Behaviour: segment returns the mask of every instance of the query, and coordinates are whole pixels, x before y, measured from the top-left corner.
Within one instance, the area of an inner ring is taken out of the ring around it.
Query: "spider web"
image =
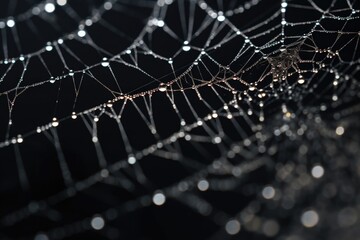
[[[27,1],[4,1],[0,15],[1,47],[0,72],[0,176],[1,181],[0,239],[246,239],[355,239],[359,234],[359,176],[360,172],[359,145],[359,37],[359,2],[355,0],[229,1],[176,0],[140,1],[117,0],[107,1]]]

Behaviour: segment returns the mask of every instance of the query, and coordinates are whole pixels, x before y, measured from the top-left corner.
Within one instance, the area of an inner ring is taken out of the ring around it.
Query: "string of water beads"
[[[175,122],[179,123],[181,129],[162,139],[155,137],[151,146],[137,150],[127,141],[123,140],[123,144],[131,147],[125,151],[128,156],[106,167],[101,155],[97,156],[100,167],[97,172],[84,180],[71,183],[64,177],[65,189],[43,201],[36,201],[25,207],[6,215],[1,219],[4,224],[12,226],[40,212],[49,213],[59,202],[76,197],[78,193],[92,187],[95,183],[107,181],[107,185],[113,184],[110,179],[126,180],[126,178],[110,176],[121,169],[138,166],[147,157],[151,155],[178,161],[186,149],[171,147],[184,140],[195,146],[198,143],[211,142],[220,150],[224,169],[218,170],[219,159],[210,159],[211,167],[207,168],[196,160],[192,161],[193,166],[197,166],[200,172],[210,173],[215,170],[221,177],[230,173],[234,175],[240,174],[235,165],[226,165],[235,153],[246,160],[250,160],[267,150],[262,144],[265,140],[263,132],[267,133],[266,137],[280,143],[277,137],[285,136],[291,139],[301,138],[306,130],[316,134],[317,128],[311,121],[318,123],[320,117],[310,117],[324,110],[323,104],[312,108],[302,103],[302,99],[312,94],[323,80],[333,76],[340,88],[335,88],[334,93],[341,93],[345,96],[337,96],[337,104],[342,104],[359,86],[355,75],[359,73],[359,68],[349,66],[360,63],[355,52],[349,61],[345,61],[340,57],[344,47],[351,43],[343,44],[343,48],[335,48],[334,44],[328,49],[318,47],[313,33],[333,34],[320,28],[322,19],[308,24],[315,25],[303,36],[287,35],[286,28],[301,25],[307,25],[308,22],[282,24],[278,22],[275,27],[270,26],[265,34],[251,34],[256,28],[251,27],[241,33],[237,28],[233,28],[229,16],[205,7],[206,13],[217,22],[223,22],[229,25],[232,33],[239,33],[240,37],[235,39],[245,41],[246,45],[251,45],[253,40],[282,29],[284,42],[285,48],[272,50],[267,54],[266,49],[279,45],[281,41],[274,38],[255,48],[240,48],[238,58],[230,64],[222,64],[221,59],[217,59],[211,55],[230,42],[231,35],[226,35],[219,45],[215,43],[204,48],[196,48],[190,40],[180,48],[187,53],[196,50],[200,53],[183,73],[165,84],[158,78],[152,79],[160,84],[146,91],[126,92],[122,95],[97,106],[51,122],[36,129],[38,133],[45,135],[55,147],[62,140],[54,138],[59,130],[58,126],[71,119],[80,119],[88,128],[94,147],[98,148],[101,141],[97,124],[103,122],[106,116],[112,119],[121,127],[123,114],[131,114],[123,111],[134,105],[152,135],[157,135],[151,108],[137,107],[141,99],[145,101],[152,96],[165,96],[175,112],[180,114],[180,100],[171,96],[177,94],[183,97],[195,120],[190,125],[179,115]],[[189,207],[211,219],[213,215],[207,215],[209,208],[221,215],[225,212],[198,196],[194,187],[201,191],[214,190],[235,191],[235,188],[227,188],[216,178],[213,182],[208,175],[193,173],[197,176],[193,179],[183,178],[174,184],[148,193],[133,202],[120,203],[125,212],[134,211],[152,205],[162,206],[170,198],[184,202]],[[114,206],[103,212],[85,216],[69,225],[60,223],[35,236],[36,240],[52,237],[64,238],[91,229],[100,230],[110,227],[108,223],[121,216],[110,210],[119,206]],[[233,235],[239,233],[242,227],[255,233],[263,233],[269,237],[277,235],[280,231],[268,231],[280,227],[276,219],[269,223],[261,213],[253,217],[264,224],[262,229],[248,227],[243,215],[250,207],[244,207],[235,214],[227,214],[219,224],[227,234]],[[244,138],[239,142],[233,141],[233,146],[228,145],[232,138],[225,134],[220,118],[237,125],[244,119],[251,129],[251,133],[246,134],[243,125],[234,132]],[[319,211],[318,206],[314,205],[314,209],[304,210],[298,220],[307,228],[317,226],[326,213]],[[282,182],[276,178],[270,186],[264,186],[260,199],[255,199],[248,206],[256,205],[263,198],[274,199],[291,184],[306,178],[299,176],[297,180],[289,180],[289,184],[281,189],[276,189],[272,186]],[[271,103],[282,99],[280,115],[275,113],[276,125],[267,120],[261,132],[257,124],[265,121],[270,115],[262,111],[271,108]],[[11,145],[21,148],[23,143],[28,143],[35,131],[20,135],[7,142],[0,143],[0,147],[4,149]],[[217,67],[217,74],[213,74],[207,79],[193,76],[192,72],[199,67],[208,67],[207,59]],[[116,55],[102,60],[88,69],[73,71],[60,76],[66,77],[81,74],[95,67],[105,67],[111,69],[110,63],[119,59]],[[269,157],[258,165],[253,161],[244,161],[243,166],[250,174],[266,163],[273,164],[278,158]],[[246,74],[254,72],[257,66],[265,63],[267,70],[252,83]],[[215,108],[209,98],[201,95],[206,90],[214,93],[224,105],[220,108]],[[176,59],[163,57],[144,44],[143,53],[158,57],[162,61],[168,61],[171,66]],[[195,204],[178,194],[184,189],[177,186],[184,181],[193,186],[185,190],[187,196],[194,196]],[[291,8],[304,9],[295,4],[282,2],[280,11],[268,18],[275,21],[284,7],[289,12]],[[252,61],[234,69],[232,65],[241,60],[246,51],[250,51]],[[206,115],[198,114],[196,108],[199,104],[189,96],[195,91],[202,106],[206,105]],[[297,124],[302,117],[301,112],[311,120],[306,126],[293,131],[292,124]],[[311,169],[312,177],[320,179],[326,170],[319,164]],[[332,134],[336,137],[344,135],[346,127],[340,125],[334,130],[330,128],[324,132]],[[332,81],[311,100],[317,99],[326,100],[327,90],[334,85]],[[289,95],[298,101],[298,111],[292,111]],[[161,28],[167,26],[167,18],[151,22]],[[356,31],[348,31],[341,30],[340,35],[354,35],[355,40],[359,38]],[[341,84],[347,81],[355,83],[355,89],[347,89]],[[346,17],[335,20],[345,23],[357,19],[357,17]],[[234,186],[245,186],[238,178],[233,181]],[[52,79],[50,79],[40,84],[26,86],[24,89],[35,88]],[[295,162],[293,168],[303,168],[303,163]],[[122,127],[121,138],[127,136],[127,129]],[[197,129],[205,131],[202,135],[190,132]],[[353,113],[357,111],[355,106],[346,110]],[[297,83],[291,83],[293,76],[298,76]],[[187,165],[187,158],[180,161],[183,166]],[[215,29],[208,35],[208,39],[213,38],[211,34],[219,30]],[[245,89],[233,87],[237,82]],[[284,91],[278,91],[277,84],[280,84]],[[292,43],[292,37],[302,40]],[[316,60],[314,56],[321,56],[325,59]],[[120,114],[114,109],[121,105]],[[219,91],[225,91],[230,95],[222,95]],[[312,55],[304,57],[307,50]],[[279,174],[288,170],[278,169]],[[254,9],[258,1],[252,1]],[[57,148],[57,152],[63,153],[62,149]],[[205,8],[201,1],[199,8]],[[293,96],[293,92],[303,94]],[[300,188],[297,192],[304,195]],[[310,179],[310,185],[316,184]],[[141,199],[145,200],[145,204],[141,204]],[[59,157],[58,162],[65,162]],[[328,104],[329,109],[335,105]],[[310,140],[315,140],[308,134]],[[273,218],[279,217],[274,213]],[[286,19],[282,13],[282,20]],[[224,233],[220,230],[220,237]],[[270,84],[265,83],[270,80]]]

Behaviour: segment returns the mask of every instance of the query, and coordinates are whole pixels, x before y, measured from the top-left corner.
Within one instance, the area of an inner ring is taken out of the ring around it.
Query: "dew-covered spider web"
[[[2,0],[0,7],[0,239],[32,239],[37,240],[60,239],[275,239],[284,240],[339,239],[360,239],[360,14],[359,0],[246,0],[85,0]]]

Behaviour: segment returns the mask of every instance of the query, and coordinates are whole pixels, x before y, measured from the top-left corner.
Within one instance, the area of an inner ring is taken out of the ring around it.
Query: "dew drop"
[[[304,226],[308,228],[311,228],[317,225],[319,220],[319,216],[317,212],[313,210],[308,210],[303,213],[301,217],[301,221]]]
[[[197,185],[197,186],[200,191],[204,191],[208,190],[209,186],[209,182],[206,180],[200,180]]]
[[[315,178],[321,178],[324,174],[324,168],[322,166],[318,165],[316,166],[314,166],[311,171],[312,176]]]
[[[221,14],[220,12],[217,18],[217,19],[219,22],[223,22],[225,19],[225,17],[221,11]]]
[[[53,47],[50,42],[48,42],[45,48],[47,52],[48,51],[52,51]]]
[[[96,216],[92,218],[91,223],[90,223],[92,228],[96,230],[100,230],[104,228],[105,224],[105,223],[104,219],[100,216]]]
[[[167,89],[165,84],[161,83],[159,87],[159,91],[161,92],[165,92],[166,90]]]
[[[57,127],[59,124],[58,120],[56,119],[58,118],[53,118],[52,120],[52,124],[50,124],[54,127]]]
[[[44,9],[47,13],[51,13],[55,11],[55,6],[52,2],[48,2],[47,4],[46,2]]]
[[[15,25],[15,21],[11,18],[7,20],[6,25],[10,28],[14,27]]]
[[[158,206],[160,206],[164,204],[166,200],[166,199],[165,195],[161,192],[157,192],[159,193],[155,193],[153,196],[153,200],[152,198],[154,204]]]
[[[271,186],[267,186],[263,188],[262,193],[263,197],[266,199],[270,199],[274,198],[275,194],[275,189]]]
[[[23,139],[21,135],[18,135],[17,138],[17,143],[22,143],[23,141]]]
[[[133,156],[129,156],[128,159],[128,163],[131,164],[135,164],[136,162],[136,158]]]
[[[59,6],[63,6],[67,4],[67,0],[57,0],[57,3]]]
[[[108,67],[109,66],[109,62],[107,58],[105,56],[102,60],[101,65],[104,67]]]
[[[183,51],[188,51],[192,48],[188,45],[185,45],[182,47]]]
[[[77,34],[79,37],[85,37],[86,33],[86,31],[82,29],[78,31]]]
[[[238,233],[240,230],[241,226],[239,221],[237,220],[231,220],[226,223],[225,228],[226,232],[230,235],[234,235]]]
[[[300,75],[298,79],[298,83],[300,84],[304,84],[305,82],[305,81],[302,75]]]

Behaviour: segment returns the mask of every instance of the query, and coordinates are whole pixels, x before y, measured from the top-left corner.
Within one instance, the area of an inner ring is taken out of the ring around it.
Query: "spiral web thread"
[[[323,229],[327,229],[326,239],[352,239],[359,224],[359,134],[359,126],[356,120],[359,110],[359,3],[355,1],[276,1],[272,3],[256,0],[240,3],[236,1],[184,1],[160,0],[156,2],[142,1],[106,1],[92,8],[87,17],[80,17],[69,1],[40,2],[21,14],[0,20],[0,28],[2,35],[2,54],[0,78],[0,98],[7,102],[7,113],[2,112],[1,118],[6,120],[6,130],[0,143],[0,152],[10,153],[0,161],[15,162],[18,175],[6,181],[16,181],[25,197],[25,203],[9,210],[2,210],[1,225],[4,230],[3,238],[7,239],[7,230],[35,217],[52,223],[45,228],[35,227],[23,237],[37,240],[66,238],[97,230],[100,237],[117,239],[121,233],[116,221],[130,213],[149,207],[166,208],[169,200],[182,205],[216,225],[204,239],[223,239],[227,236],[252,236],[283,239],[313,239]],[[28,156],[22,149],[40,137],[47,142],[46,148],[54,152],[62,183],[52,193],[40,198],[31,194],[32,188]],[[72,136],[61,136],[72,123],[87,131],[81,134],[75,131],[70,134],[78,135],[91,146],[95,168],[79,178],[72,168],[76,158],[68,158],[64,145]],[[30,100],[35,89],[41,94],[48,95],[54,101],[50,118],[21,127],[27,120],[16,116],[18,102]],[[41,48],[29,54],[22,47],[22,32],[16,29],[19,24],[26,23],[31,32],[43,35],[33,22],[38,18],[61,33],[60,38],[45,40]],[[109,22],[102,17],[108,14],[123,14],[130,10],[129,20],[144,9],[151,12],[149,17],[144,17],[143,28],[134,39],[118,28],[124,22]],[[95,194],[86,196],[102,203],[100,207],[75,216],[63,212],[59,206],[64,202],[90,191]],[[126,48],[114,53],[101,40],[93,38],[98,28],[102,28],[129,42]],[[187,173],[160,184],[149,175],[143,164],[153,165],[152,167],[171,172],[178,168]],[[54,18],[61,10],[78,25],[66,34]],[[226,200],[217,200],[226,192],[248,199],[231,210],[225,208]],[[83,92],[90,81],[105,97],[94,105]],[[130,192],[131,197],[109,202],[101,194],[105,191],[116,191]],[[77,50],[73,43],[97,56],[97,61],[90,64]],[[260,15],[246,23],[236,19],[252,12]],[[34,79],[27,73],[34,67],[44,78]],[[256,10],[262,5],[268,4],[268,11],[261,14]],[[49,56],[58,59],[56,67],[45,59]],[[254,181],[259,171],[265,179]],[[147,62],[152,62],[157,69],[148,68]],[[110,149],[105,148],[112,143],[117,147]],[[108,131],[117,132],[117,137],[113,137]],[[63,107],[64,98],[71,102]],[[122,74],[123,68],[132,73]],[[211,193],[217,196],[214,203]],[[70,83],[72,87],[62,87]]]

